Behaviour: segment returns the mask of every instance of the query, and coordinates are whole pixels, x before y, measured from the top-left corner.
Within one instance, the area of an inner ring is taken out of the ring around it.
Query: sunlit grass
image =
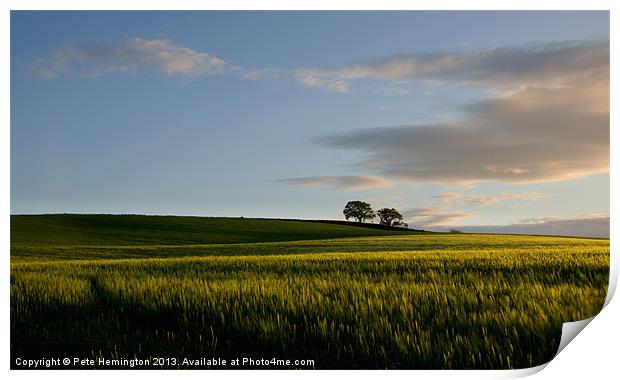
[[[562,322],[590,317],[600,310],[606,294],[609,265],[609,240],[462,234],[373,237],[270,243],[216,245],[121,247],[21,247],[15,250],[11,268],[11,301],[12,353],[31,356],[55,353],[70,356],[144,357],[150,355],[237,357],[243,354],[269,358],[312,358],[318,368],[514,368],[537,366],[551,359],[558,347]]]

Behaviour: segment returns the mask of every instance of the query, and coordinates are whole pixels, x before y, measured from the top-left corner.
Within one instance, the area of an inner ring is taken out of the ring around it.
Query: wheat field
[[[27,233],[12,241],[11,276],[11,357],[33,358],[57,355],[70,357],[145,358],[253,357],[314,360],[311,368],[391,368],[395,369],[458,368],[523,368],[542,364],[553,358],[558,346],[562,322],[588,318],[598,313],[606,297],[609,267],[609,240],[597,239],[497,235],[398,233],[379,231],[377,236],[350,236],[340,238],[205,244],[153,244],[145,238],[144,245],[113,245],[115,233],[107,232],[111,245],[97,245],[45,243],[28,244]],[[164,368],[183,368],[169,363]]]

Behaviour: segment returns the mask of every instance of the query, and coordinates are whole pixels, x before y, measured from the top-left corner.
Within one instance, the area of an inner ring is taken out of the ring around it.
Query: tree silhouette
[[[403,216],[399,211],[394,208],[383,208],[377,211],[377,215],[380,219],[380,224],[390,226],[402,226],[406,227],[406,223],[403,222]]]
[[[369,203],[361,201],[349,201],[346,205],[343,211],[344,216],[348,221],[351,217],[361,223],[368,219],[373,219],[376,215]]]

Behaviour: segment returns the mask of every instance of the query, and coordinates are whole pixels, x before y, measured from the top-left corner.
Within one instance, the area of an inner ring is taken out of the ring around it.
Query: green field
[[[220,357],[229,359],[240,357],[294,359],[314,359],[314,366],[299,368],[519,368],[535,366],[551,360],[558,347],[562,322],[594,316],[602,307],[607,291],[610,240],[528,236],[410,233],[324,223],[228,218],[159,217],[96,215],[11,216],[11,357],[15,358],[68,357],[142,358],[163,357],[187,358]]]

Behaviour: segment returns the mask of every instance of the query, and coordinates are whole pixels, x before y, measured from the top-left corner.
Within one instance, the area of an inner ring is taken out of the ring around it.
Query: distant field
[[[562,322],[590,317],[599,311],[606,295],[609,266],[609,240],[601,239],[455,234],[414,234],[308,222],[241,219],[123,216],[61,216],[11,217],[11,357],[34,358],[50,356],[126,358],[173,357],[252,357],[315,360],[314,368],[520,368],[538,365],[551,359],[558,347]]]

